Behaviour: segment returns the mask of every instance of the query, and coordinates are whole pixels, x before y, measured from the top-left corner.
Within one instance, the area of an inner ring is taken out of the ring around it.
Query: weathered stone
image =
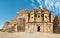
[[[50,13],[48,9],[45,8],[43,11],[41,8],[36,9],[38,10],[34,10],[34,9],[30,11],[24,10],[20,11],[20,12],[17,17],[10,22],[11,27],[12,31],[17,31],[15,32],[19,31],[22,32],[20,31],[25,32],[47,32],[52,33],[53,31],[53,17],[52,13]],[[5,26],[5,28],[6,28],[6,27]]]

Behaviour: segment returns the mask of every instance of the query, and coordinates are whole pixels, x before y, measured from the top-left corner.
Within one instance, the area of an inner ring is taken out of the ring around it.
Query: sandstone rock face
[[[10,22],[5,22],[4,27],[3,25],[3,29],[4,31],[8,29],[10,24]]]
[[[53,30],[54,28],[53,32],[56,33],[60,33],[60,16],[56,16],[54,20],[54,21]]]
[[[39,8],[35,10],[34,9],[30,11],[24,10],[20,11],[20,12],[17,16],[17,17],[13,19],[10,23],[11,24],[3,25],[6,26],[5,28],[4,26],[5,30],[6,30],[7,26],[9,28],[8,26],[11,26],[12,31],[21,32],[43,32],[52,33],[53,31],[53,17],[52,12],[45,8],[43,11],[41,8]]]

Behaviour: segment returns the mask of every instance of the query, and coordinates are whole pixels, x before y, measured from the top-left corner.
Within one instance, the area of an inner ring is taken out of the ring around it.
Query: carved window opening
[[[37,17],[40,18],[40,16]]]
[[[47,18],[47,16],[44,17]]]
[[[13,25],[16,26],[16,24]]]
[[[33,18],[33,17],[32,16],[32,18]]]

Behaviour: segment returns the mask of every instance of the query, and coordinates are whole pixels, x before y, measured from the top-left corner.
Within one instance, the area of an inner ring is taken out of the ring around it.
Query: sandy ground
[[[48,33],[43,33],[39,32],[31,33],[20,32],[12,33],[0,32],[0,38],[60,38],[60,34],[56,34]]]

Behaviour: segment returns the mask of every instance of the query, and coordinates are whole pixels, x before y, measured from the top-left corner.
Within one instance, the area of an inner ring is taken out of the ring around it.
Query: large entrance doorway
[[[37,29],[38,32],[40,32],[40,26],[38,26]]]

